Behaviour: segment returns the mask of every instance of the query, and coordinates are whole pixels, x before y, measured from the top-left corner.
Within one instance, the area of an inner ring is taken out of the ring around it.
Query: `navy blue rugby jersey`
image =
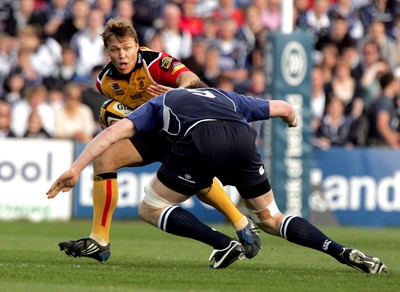
[[[269,101],[213,88],[189,89],[180,88],[171,90],[150,100],[125,117],[134,122],[136,129],[138,133],[148,132],[154,130],[159,130],[163,131],[171,138],[175,140],[184,137],[190,130],[201,122],[223,120],[235,121],[245,123],[253,121],[269,119],[270,115],[269,106]]]

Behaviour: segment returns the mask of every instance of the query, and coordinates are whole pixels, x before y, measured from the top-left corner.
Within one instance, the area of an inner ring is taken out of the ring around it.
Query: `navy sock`
[[[299,217],[290,216],[286,216],[282,222],[280,228],[280,235],[284,238],[291,242],[323,252],[330,255],[339,261],[342,262],[340,255],[344,246],[341,245],[332,240],[316,227],[303,218]]]
[[[158,222],[158,228],[168,233],[183,237],[191,238],[202,242],[206,244],[211,246],[216,249],[224,249],[229,245],[231,238],[226,235],[219,232],[206,225],[197,219],[194,215],[178,206],[172,206],[163,210]]]

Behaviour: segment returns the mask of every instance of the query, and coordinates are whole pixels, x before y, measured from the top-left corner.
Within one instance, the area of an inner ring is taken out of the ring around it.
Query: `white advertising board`
[[[55,199],[47,199],[46,192],[50,187],[53,181],[70,166],[73,160],[73,155],[74,145],[72,141],[66,140],[30,139],[0,139],[0,220],[8,220],[25,219],[33,221],[54,220],[61,220],[65,221],[71,219],[72,198],[73,200],[72,192],[60,193]]]

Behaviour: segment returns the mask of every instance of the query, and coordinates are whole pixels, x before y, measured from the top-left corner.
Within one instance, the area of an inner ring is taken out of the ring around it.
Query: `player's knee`
[[[150,211],[147,204],[142,201],[139,206],[138,210],[138,214],[139,218],[140,218],[144,221],[148,223],[150,223],[150,215],[149,217]]]
[[[142,201],[139,206],[138,211],[138,215],[140,219],[152,225],[157,226],[158,219],[159,215],[158,215],[161,211],[157,209],[154,209],[153,207]]]
[[[96,173],[111,172],[115,172],[117,169],[117,167],[115,163],[115,157],[109,157],[106,153],[107,152],[104,153],[95,159],[93,160],[93,164],[94,172]]]
[[[274,199],[266,206],[267,207],[257,210],[253,210],[249,209],[249,214],[255,223],[264,231],[270,234],[275,235],[279,235],[279,225],[283,215],[280,211]]]
[[[144,191],[145,195],[143,199],[143,202],[147,204],[149,206],[155,209],[163,209],[171,206],[174,205],[159,195],[157,193],[153,188],[151,184],[151,182],[150,182],[145,186]]]
[[[157,194],[152,187],[150,182],[144,189],[145,195],[138,209],[138,214],[140,218],[144,221],[153,225],[157,226],[158,219],[162,211],[163,210],[174,205]]]

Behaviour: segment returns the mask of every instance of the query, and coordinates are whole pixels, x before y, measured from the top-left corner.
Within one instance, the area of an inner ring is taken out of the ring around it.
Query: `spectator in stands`
[[[222,72],[221,71],[219,64],[220,54],[219,50],[215,47],[209,47],[206,51],[205,55],[205,60],[203,74],[204,75],[203,80],[211,87],[216,87],[217,85],[217,81]]]
[[[133,3],[133,1],[129,0],[120,0],[116,2],[115,8],[115,12],[116,16],[130,20],[133,24],[134,23],[134,19],[135,11]]]
[[[165,4],[165,0],[154,0],[150,1],[146,0],[135,0],[133,2],[135,14],[134,15],[134,26],[138,34],[139,43],[143,44],[147,43],[153,34],[155,29],[160,29],[160,25],[157,23],[161,15],[163,5]]]
[[[12,111],[12,115],[11,128],[17,137],[22,137],[26,131],[28,127],[28,120],[30,113],[34,110],[38,111],[44,127],[47,132],[52,136],[54,132],[54,112],[52,107],[47,103],[48,91],[44,85],[38,84],[40,85],[28,86],[24,92],[24,98],[13,105]]]
[[[230,78],[239,84],[247,81],[249,74],[246,64],[247,53],[245,44],[241,41],[236,38],[236,33],[237,27],[234,19],[227,18],[222,20],[221,19],[216,46],[220,53],[219,64],[221,70],[223,74]]]
[[[103,67],[101,66],[96,66],[92,68],[91,77],[91,81],[87,87],[82,90],[81,99],[82,103],[86,105],[90,108],[92,112],[93,118],[96,124],[96,134],[101,131],[101,126],[99,122],[99,116],[100,110],[102,105],[108,98],[99,92],[96,86],[97,77]]]
[[[69,0],[48,0],[49,4],[43,9],[44,18],[46,22],[44,26],[44,35],[53,37],[56,32],[61,24],[66,18],[70,17],[72,12]]]
[[[340,15],[347,19],[349,34],[353,39],[358,40],[363,36],[364,32],[364,27],[358,16],[358,12],[353,5],[353,0],[338,0],[335,4],[331,5],[330,9],[328,14],[330,19],[336,18],[336,15]]]
[[[13,12],[13,6],[15,2],[15,0],[4,0],[1,2],[0,9],[0,35],[4,34],[11,35],[12,29],[13,28],[9,29],[10,25],[10,20],[12,16]]]
[[[339,52],[336,46],[337,45],[331,44],[333,43],[328,43],[322,48],[322,52],[321,61],[316,63],[321,66],[324,82],[324,83],[328,83],[332,80],[334,72],[339,56]]]
[[[254,5],[250,5],[245,11],[245,22],[239,30],[237,36],[237,38],[245,43],[247,47],[247,54],[250,55],[252,51],[261,46],[259,42],[261,38],[260,34],[265,33],[261,21],[261,13],[259,9]]]
[[[85,143],[89,142],[94,136],[96,129],[96,125],[90,108],[81,102],[81,89],[79,85],[74,83],[69,83],[64,89],[64,94],[65,100],[63,108],[56,112],[54,137],[58,138],[71,139],[75,141]]]
[[[381,58],[389,65],[392,70],[395,68],[397,61],[398,56],[396,54],[396,45],[393,39],[392,39],[386,35],[384,22],[377,20],[373,20],[369,28],[368,32],[365,36],[359,43],[360,47],[362,48],[364,43],[371,41],[375,42],[378,46]]]
[[[31,62],[32,50],[31,50],[27,48],[21,48],[18,52],[18,58],[16,67],[12,70],[11,74],[19,74],[24,80],[25,86],[28,87],[34,85],[39,84],[43,81],[41,77],[36,71],[33,67]]]
[[[243,25],[244,21],[244,14],[242,10],[236,6],[236,4],[235,0],[219,0],[219,4],[218,8],[215,9],[213,15],[218,24],[221,21],[228,18],[233,20],[238,28],[239,28]],[[255,0],[256,3],[259,0]]]
[[[391,72],[381,75],[379,80],[381,88],[381,94],[371,106],[370,125],[370,145],[391,147],[393,149],[399,149],[400,147],[399,118],[396,112],[397,107],[396,100],[397,82]]]
[[[311,110],[311,126],[314,134],[318,129],[325,112],[326,105],[328,101],[328,98],[326,94],[324,84],[325,84],[323,76],[322,68],[318,65],[314,66],[311,74],[312,78],[312,90],[310,102]]]
[[[350,115],[354,119],[358,118],[362,114],[364,106],[362,88],[358,80],[354,79],[351,75],[351,69],[350,65],[347,61],[340,57],[335,67],[333,75],[331,81],[327,83],[325,88],[328,96],[333,96],[340,99],[345,106],[345,114]]]
[[[4,83],[8,78],[10,73],[15,66],[17,59],[17,50],[15,47],[15,43],[13,40],[13,38],[6,34],[0,32],[0,95],[2,95],[4,91]],[[1,22],[0,25],[1,27]]]
[[[239,30],[236,37],[245,44],[247,48],[246,65],[249,69],[254,68],[258,68],[264,66],[264,44],[265,46],[268,30],[263,28],[261,21],[261,14],[259,9],[254,5],[249,5],[245,11],[245,22]]]
[[[400,11],[399,13],[395,19],[395,26],[394,33],[395,39],[394,37],[395,42],[396,52],[395,51],[395,56],[397,56],[396,67],[400,67]],[[400,7],[399,8],[400,10]]]
[[[106,55],[104,51],[104,45],[100,34],[103,30],[105,18],[102,10],[96,8],[91,10],[89,14],[88,24],[85,29],[74,34],[71,41],[71,46],[75,51],[77,58],[76,62],[78,75],[89,82],[92,68],[97,65],[102,65],[106,63]]]
[[[400,14],[400,2],[399,0],[396,0],[392,1],[392,10],[390,10],[394,12],[393,15],[399,16]]]
[[[363,52],[362,65],[363,70],[363,74],[361,78],[361,84],[363,88],[364,96],[364,107],[366,111],[368,111],[371,103],[377,97],[380,92],[379,78],[385,73],[389,72],[389,68],[388,64],[381,59],[379,48],[376,43],[371,41],[372,42],[366,42],[362,48]]]
[[[204,68],[206,60],[207,43],[201,37],[197,37],[193,39],[192,46],[192,55],[188,58],[187,58],[181,60],[183,64],[184,64],[194,73],[202,80],[204,80]]]
[[[316,147],[324,149],[328,149],[332,146],[345,146],[350,147],[352,146],[351,139],[351,125],[352,121],[350,117],[345,114],[345,106],[343,102],[338,98],[332,97],[327,105],[326,112],[322,119],[313,142]]]
[[[371,2],[371,0],[352,0],[352,5],[353,5],[355,9],[359,9],[363,7]]]
[[[164,6],[162,14],[163,25],[160,31],[161,36],[163,40],[166,54],[167,53],[178,59],[182,59],[187,58],[192,54],[192,37],[189,31],[185,31],[180,28],[181,10],[175,3],[169,3]]]
[[[263,68],[254,68],[251,72],[250,76],[250,80],[246,90],[245,89],[245,94],[248,95],[252,96],[256,98],[260,98],[265,99],[266,97],[266,79],[265,74]]]
[[[11,129],[11,111],[12,109],[10,104],[5,101],[1,100],[0,101],[0,139],[3,138],[12,138],[17,136],[14,133]]]
[[[22,29],[27,25],[31,25],[42,26],[46,24],[46,20],[40,11],[35,10],[35,0],[19,0],[17,1],[12,1],[15,3],[10,3],[8,7],[8,16],[3,29],[8,34],[13,37],[16,37],[21,29]]]
[[[36,73],[40,79],[48,76],[56,69],[58,65],[61,61],[61,52],[62,50],[60,44],[54,39],[50,37],[43,37],[41,28],[33,26],[27,25],[20,31],[18,40],[19,40],[21,48],[30,50],[29,62],[33,69]]]
[[[361,63],[361,56],[356,43],[350,45],[345,47],[343,50],[342,57],[347,61],[351,68],[351,73],[352,77],[359,81],[360,80],[363,73],[363,69]]]
[[[340,15],[334,15],[336,16],[332,19],[332,23],[328,34],[323,36],[319,37],[315,45],[316,50],[321,50],[326,44],[330,43],[335,45],[338,49],[341,55],[345,47],[347,47],[356,41],[350,36],[349,31],[348,20]]]
[[[90,6],[88,0],[75,0],[72,5],[72,9],[71,16],[65,18],[59,26],[54,36],[54,37],[62,46],[70,43],[73,35],[79,31],[85,29],[90,11]]]
[[[164,40],[161,35],[160,31],[154,31],[154,32],[152,35],[144,45],[151,49],[159,52],[165,51]]]
[[[37,110],[32,110],[28,118],[28,124],[27,129],[23,136],[25,138],[51,138],[50,134],[44,129],[42,121],[40,115]]]
[[[328,14],[329,10],[329,0],[315,0],[313,8],[308,10],[305,15],[306,26],[305,28],[309,31],[314,34],[317,39],[321,39],[323,37],[328,35],[330,30],[331,22],[330,18]]]
[[[234,81],[230,78],[224,75],[220,75],[217,79],[216,84],[216,88],[217,88],[228,91],[234,91],[235,89],[235,85]]]
[[[393,11],[391,11],[390,2],[392,0],[372,0],[364,6],[360,8],[359,13],[359,17],[364,27],[364,30],[367,31],[369,30],[370,26],[374,20],[378,20],[383,22],[386,28],[386,32],[388,36],[393,37],[393,28],[394,24],[393,20]]]
[[[68,45],[70,44],[65,44],[62,49],[62,60],[58,67],[53,71],[51,75],[43,79],[43,83],[45,84],[48,89],[56,87],[61,88],[70,82],[74,81],[78,81],[80,78],[78,71],[75,51]]]
[[[307,14],[310,8],[309,0],[294,0],[294,12],[296,15],[295,26],[302,29],[306,29],[307,27]]]
[[[243,94],[257,98],[266,99],[267,94],[266,93],[266,80],[264,70],[261,68],[254,68],[250,73],[250,81],[247,88],[243,93]],[[264,121],[255,121],[250,123],[253,129],[257,130],[256,145],[261,156],[263,156],[263,138],[262,140],[263,134],[263,129]],[[240,91],[235,92],[241,92]]]
[[[21,73],[25,80],[27,85],[41,82],[41,77],[39,73],[35,69],[32,61],[34,52],[36,51],[40,44],[40,39],[38,35],[37,28],[33,26],[28,25],[19,31],[17,41],[16,47],[18,48],[17,61],[15,66],[11,72],[14,73],[14,72]]]
[[[180,23],[180,29],[183,31],[188,31],[191,33],[192,37],[198,37],[203,35],[204,25],[203,27],[204,18],[196,14],[196,4],[197,0],[183,0],[182,7],[182,11]]]
[[[214,17],[210,16],[211,17],[206,17],[204,20],[204,24],[203,37],[205,42],[210,46],[211,46],[215,45],[218,35],[218,30],[219,30],[217,21],[216,20]]]
[[[269,31],[277,31],[280,29],[281,23],[281,0],[256,0],[253,2],[265,2],[266,8],[264,12],[263,11],[262,22],[263,27]]]
[[[250,55],[247,56],[246,65],[247,63],[246,67],[255,68],[265,67],[264,48],[262,47],[258,47],[250,52]]]
[[[213,16],[214,12],[219,6],[219,0],[204,0],[200,1],[197,1],[196,8],[196,14],[197,14],[205,18],[205,19],[211,16]]]
[[[110,19],[116,16],[116,13],[114,7],[114,1],[112,0],[96,0],[94,6],[94,8],[100,9],[103,13],[104,17],[104,24]]]
[[[25,85],[25,81],[23,77],[19,74],[15,73],[10,75],[6,82],[6,92],[4,95],[4,97],[0,98],[1,99],[3,99],[12,105],[18,101],[22,99],[22,95]]]
[[[64,106],[64,95],[62,89],[54,86],[52,86],[48,91],[48,103],[53,110],[55,112],[56,112]]]

